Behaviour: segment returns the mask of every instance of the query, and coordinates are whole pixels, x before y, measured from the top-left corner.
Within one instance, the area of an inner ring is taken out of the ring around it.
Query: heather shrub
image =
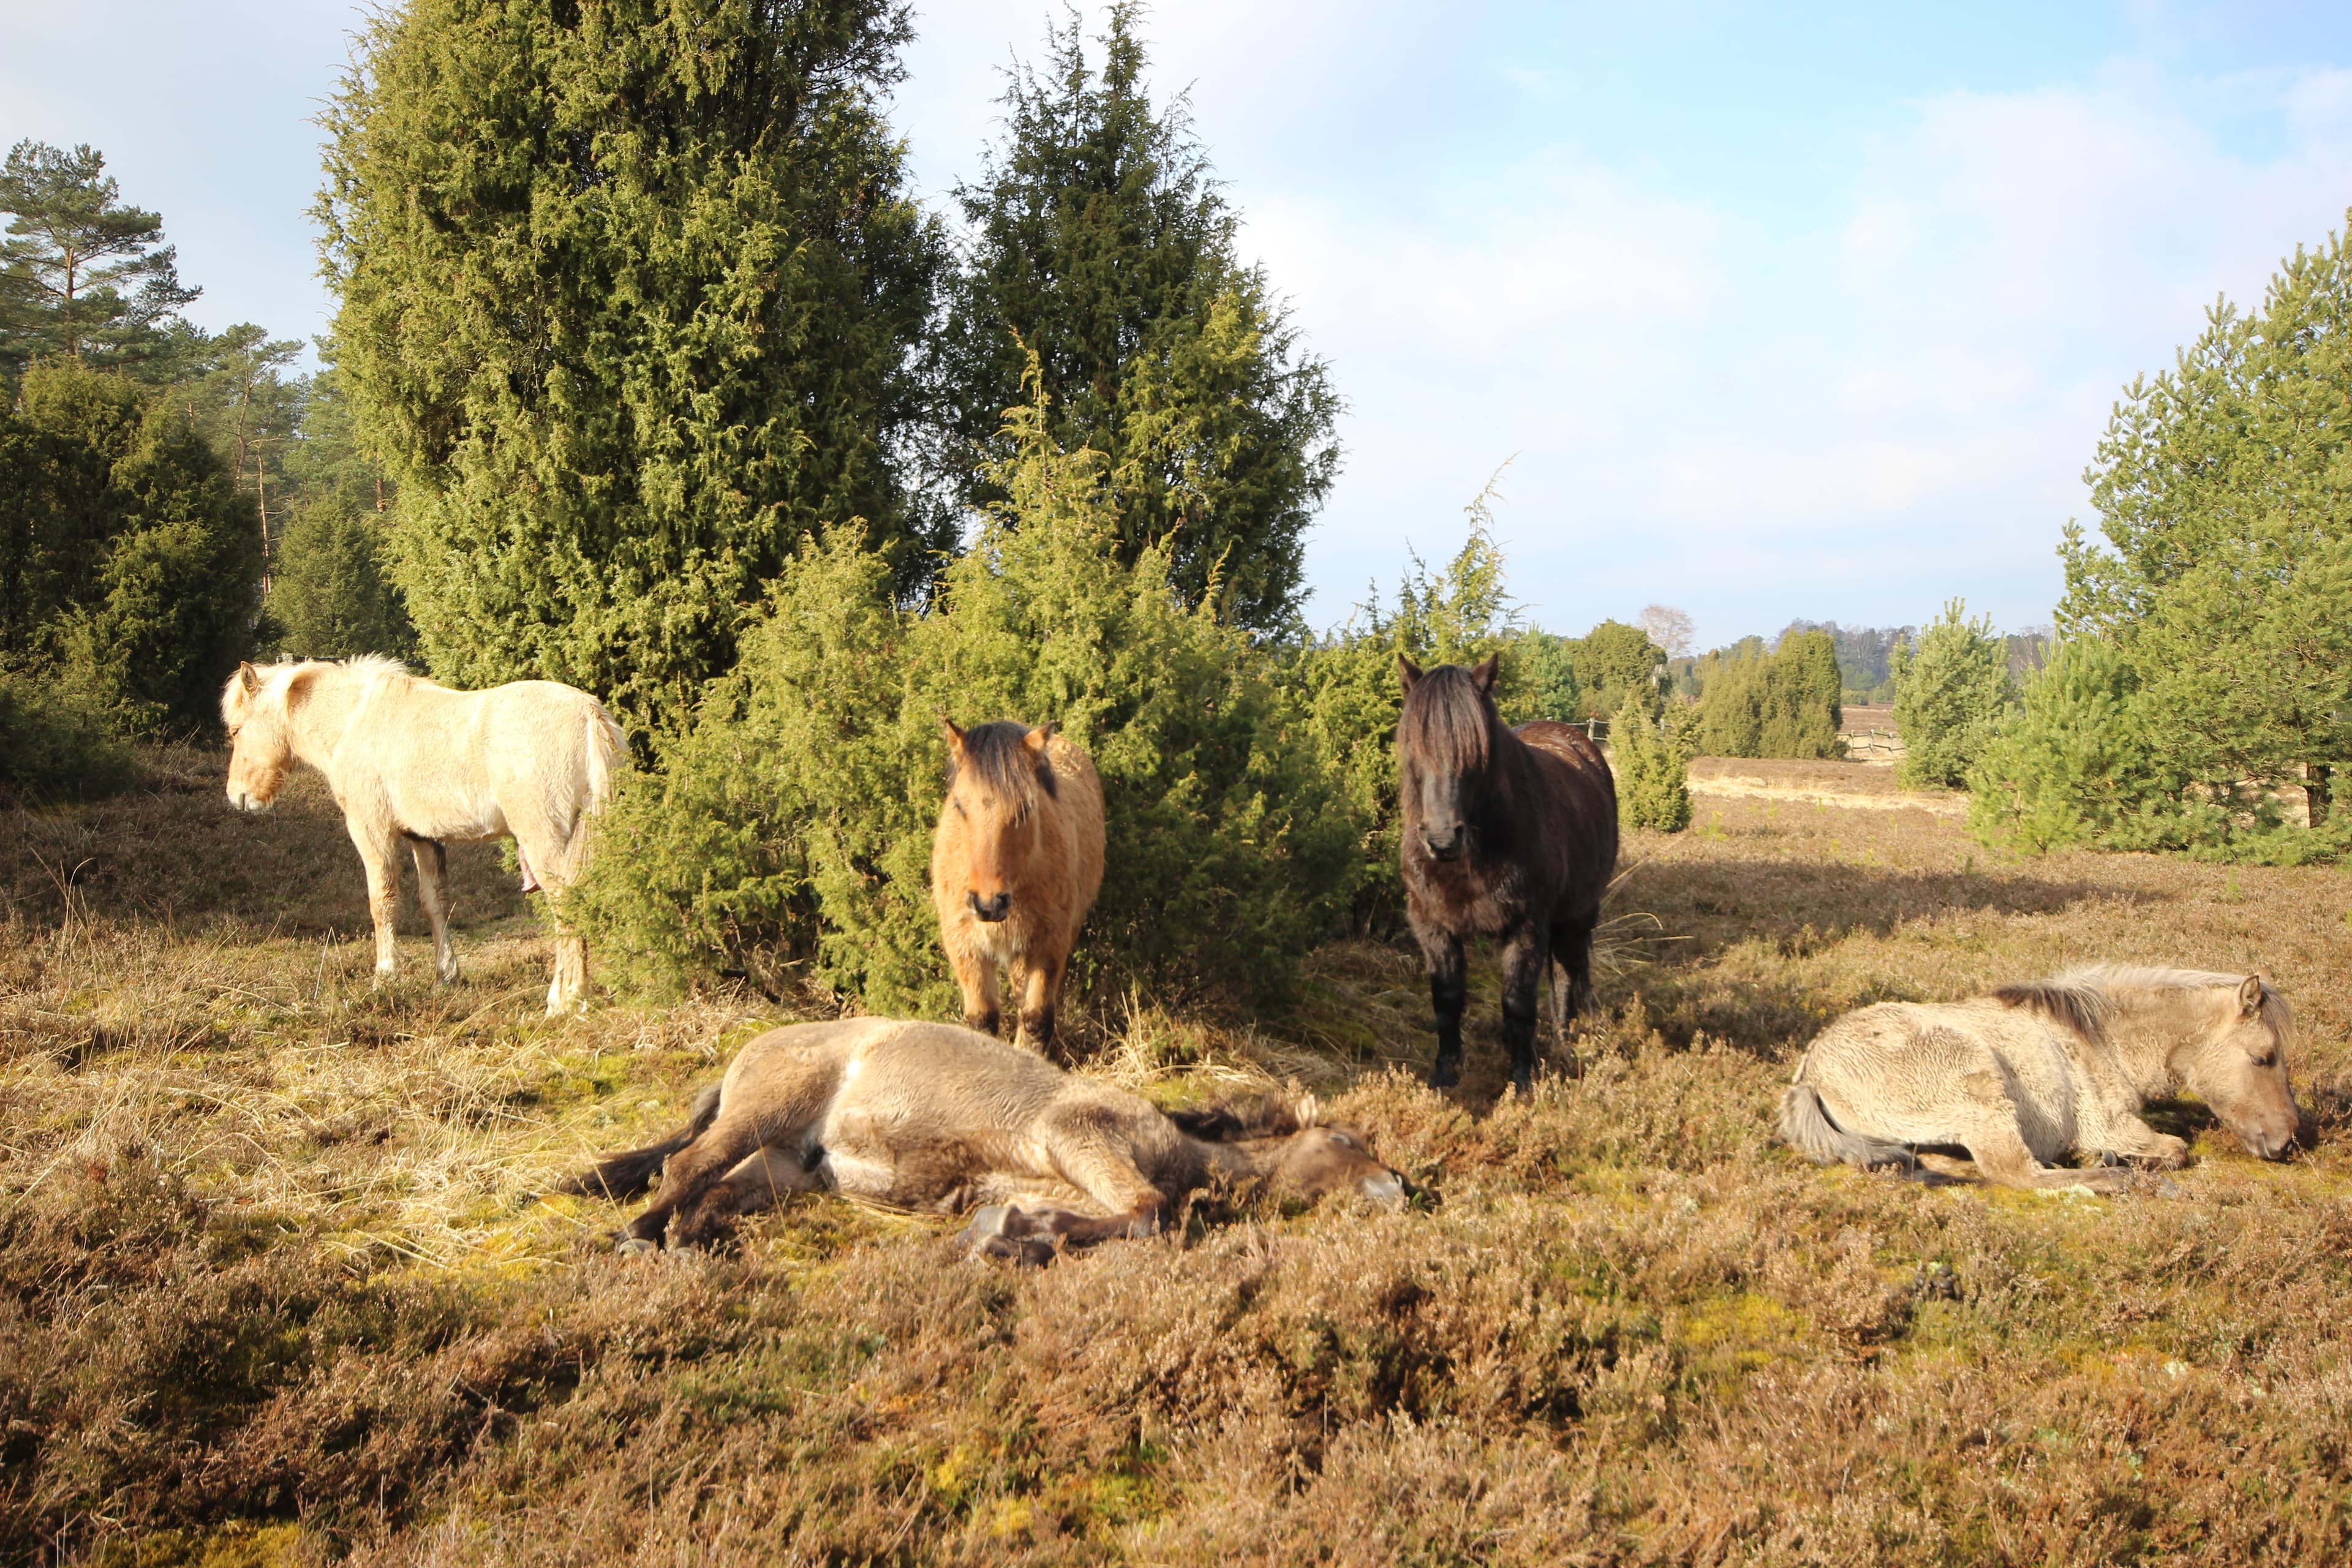
[[[1188,609],[1171,585],[1167,553],[1155,546],[1125,564],[1113,550],[1115,514],[1098,454],[1060,450],[1034,406],[1014,415],[1015,451],[995,476],[1008,499],[921,612],[896,602],[891,564],[855,527],[835,527],[801,547],[746,634],[740,665],[710,689],[689,725],[615,804],[580,903],[593,941],[635,956],[636,979],[667,984],[732,970],[778,990],[795,972],[883,1011],[948,1011],[952,996],[926,882],[931,835],[944,784],[940,720],[1051,721],[1094,755],[1107,796],[1107,879],[1072,967],[1080,986],[1146,982],[1160,989],[1265,999],[1286,991],[1297,960],[1334,925],[1356,881],[1358,826],[1340,783],[1265,654],[1206,605]]]

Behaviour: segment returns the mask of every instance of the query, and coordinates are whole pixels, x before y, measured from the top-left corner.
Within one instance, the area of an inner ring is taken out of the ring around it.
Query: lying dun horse
[[[439,979],[457,977],[442,890],[446,842],[514,837],[525,889],[560,894],[583,868],[589,820],[608,795],[625,745],[619,728],[594,698],[557,682],[524,680],[478,692],[457,692],[409,674],[394,660],[371,656],[341,662],[309,660],[273,666],[242,665],[225,688],[221,713],[233,742],[226,792],[238,809],[254,813],[269,807],[291,763],[301,762],[326,775],[365,868],[380,977],[394,973],[397,850],[406,839],[418,873],[419,900],[432,928]],[[559,926],[548,1010],[556,1013],[578,1003],[585,980],[584,945],[577,933]]]
[[[1780,1133],[1790,1145],[1818,1163],[1916,1168],[1920,1149],[1964,1149],[1983,1178],[2004,1186],[2122,1188],[2131,1179],[2126,1171],[2050,1168],[2074,1150],[2159,1169],[2186,1163],[2186,1143],[2149,1128],[2137,1114],[2145,1102],[2185,1088],[2198,1094],[2248,1150],[2268,1160],[2284,1156],[2300,1127],[2287,1071],[2292,1014],[2265,977],[2107,965],[2093,967],[1951,1005],[1887,1004],[1864,1008],[1834,1021],[1808,1047],[1781,1104]]]
[[[770,1206],[789,1192],[835,1192],[899,1209],[956,1214],[986,1204],[966,1236],[982,1252],[1043,1262],[1057,1245],[1154,1234],[1169,1224],[1185,1195],[1220,1178],[1310,1197],[1345,1190],[1392,1207],[1409,1195],[1402,1177],[1375,1160],[1358,1134],[1291,1118],[1228,1142],[1195,1135],[1136,1095],[1069,1073],[1021,1048],[950,1024],[869,1018],[777,1027],[746,1044],[719,1084],[698,1098],[689,1127],[664,1142],[612,1158],[562,1189],[583,1195],[634,1196],[660,1175],[659,1195],[624,1232],[623,1249],[698,1246],[724,1233],[735,1216]],[[1198,1131],[1216,1130],[1223,1116],[1192,1118]]]
[[[1032,731],[1009,721],[979,725],[966,731],[945,721],[951,773],[935,834],[930,881],[945,948],[961,988],[967,1026],[993,1035],[1000,1024],[999,971],[1003,971],[1018,998],[1018,1037],[1033,1048],[1055,1056],[1055,1009],[1071,952],[1102,881],[1105,852],[1104,802],[1090,755],[1046,724]]]

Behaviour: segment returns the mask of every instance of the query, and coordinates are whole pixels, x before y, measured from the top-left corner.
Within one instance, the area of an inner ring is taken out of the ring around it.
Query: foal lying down
[[[1341,1127],[1286,1123],[1263,1136],[1201,1137],[1136,1095],[1067,1073],[1030,1052],[957,1025],[870,1018],[777,1027],[746,1044],[719,1086],[701,1094],[688,1128],[664,1142],[610,1159],[561,1189],[581,1195],[634,1196],[661,1178],[656,1200],[624,1230],[625,1250],[697,1247],[726,1233],[736,1216],[770,1206],[789,1192],[836,1192],[895,1208],[951,1214],[980,1207],[966,1237],[982,1252],[1042,1263],[1061,1245],[1155,1234],[1169,1224],[1185,1195],[1221,1179],[1311,1198],[1349,1190],[1388,1207],[1403,1204],[1409,1193],[1401,1176],[1373,1157],[1360,1136]],[[1244,1131],[1224,1113],[1186,1119],[1200,1132]]]
[[[2187,1144],[2149,1127],[2138,1114],[2145,1102],[2188,1088],[2250,1152],[2268,1160],[2284,1157],[2301,1124],[2287,1073],[2292,1014],[2266,976],[2101,965],[1948,1005],[1884,1004],[1834,1020],[1809,1047],[1783,1099],[1780,1129],[1786,1142],[1818,1163],[1917,1169],[1922,1151],[1965,1151],[1981,1179],[2011,1187],[2123,1189],[2134,1180],[2127,1170],[2052,1168],[2071,1152],[2163,1170],[2187,1163]]]

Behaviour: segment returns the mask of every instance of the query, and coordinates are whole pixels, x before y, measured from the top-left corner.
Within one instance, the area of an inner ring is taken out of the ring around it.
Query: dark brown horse
[[[1462,1017],[1467,995],[1463,939],[1486,934],[1501,941],[1503,1031],[1516,1088],[1529,1089],[1535,1060],[1538,980],[1552,963],[1555,1018],[1571,1073],[1576,1062],[1567,1040],[1568,1020],[1591,1002],[1591,948],[1603,893],[1613,876],[1619,833],[1613,779],[1606,761],[1580,728],[1548,721],[1506,729],[1491,700],[1498,662],[1491,658],[1475,668],[1445,665],[1427,672],[1400,657],[1405,699],[1398,730],[1402,823],[1402,859],[1409,920],[1426,958],[1440,1043],[1430,1083],[1443,1089],[1459,1081]]]

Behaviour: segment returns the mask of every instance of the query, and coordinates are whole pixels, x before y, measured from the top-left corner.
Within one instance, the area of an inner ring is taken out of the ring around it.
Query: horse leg
[[[772,1206],[789,1193],[824,1191],[824,1181],[792,1151],[771,1145],[761,1148],[731,1169],[722,1180],[706,1189],[697,1202],[676,1219],[674,1241],[680,1247],[701,1247],[731,1230],[735,1218]]]
[[[769,1142],[762,1135],[761,1119],[751,1113],[730,1114],[723,1102],[720,1114],[709,1128],[665,1163],[659,1189],[649,1206],[624,1228],[625,1244],[632,1240],[660,1247],[673,1215],[694,1205]]]
[[[1448,933],[1437,932],[1423,940],[1438,1038],[1438,1048],[1429,1082],[1433,1089],[1451,1088],[1459,1082],[1462,1059],[1461,1022],[1466,1004],[1466,967],[1460,938]]]
[[[436,976],[443,984],[456,982],[457,968],[449,935],[445,898],[446,849],[439,841],[417,838],[409,843],[417,875],[419,901],[430,926],[435,944]]]
[[[2023,1137],[2017,1108],[1998,1068],[1990,1064],[1964,1073],[1958,1083],[1960,1104],[1947,1110],[1958,1137],[1952,1139],[1964,1146],[1981,1178],[1995,1184],[2034,1190],[2052,1190],[2080,1186],[2105,1194],[2126,1190],[2136,1183],[2132,1172],[2112,1168],[2076,1170],[2045,1166]]]
[[[996,963],[988,954],[950,927],[942,935],[962,995],[965,1026],[991,1036],[996,1035],[1002,1016]]]
[[[1570,1024],[1580,1013],[1593,1009],[1596,999],[1591,977],[1591,926],[1563,922],[1553,926],[1551,935],[1551,979],[1554,1018],[1559,1048],[1570,1077],[1580,1076],[1580,1062],[1570,1040]]]
[[[365,833],[354,823],[349,830],[364,866],[376,950],[375,973],[379,984],[394,975],[397,967],[394,923],[398,886],[397,864],[394,858],[396,840],[389,835],[378,836]]]
[[[1521,1094],[1531,1093],[1538,1014],[1538,987],[1549,960],[1549,932],[1533,920],[1523,923],[1507,941],[1503,949],[1502,1030],[1508,1055],[1513,1086]]]
[[[1066,1059],[1055,1045],[1056,1012],[1059,989],[1066,969],[1066,958],[1042,958],[1029,963],[1024,976],[1024,994],[1019,1021],[1019,1039],[1057,1064]]]

